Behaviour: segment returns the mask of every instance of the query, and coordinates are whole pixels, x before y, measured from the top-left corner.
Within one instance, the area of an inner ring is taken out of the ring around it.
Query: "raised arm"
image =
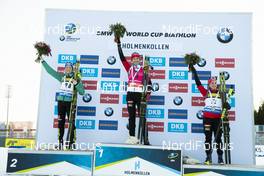
[[[119,56],[123,65],[127,72],[128,72],[131,66],[128,62],[127,62],[122,50],[121,45],[120,39],[115,39],[115,41],[117,44],[117,45]]]
[[[192,64],[190,67],[193,74],[194,80],[195,78],[195,82],[196,84],[198,89],[203,96],[206,96],[207,95],[207,91],[201,83],[200,79],[199,78],[196,70]]]
[[[64,74],[61,74],[56,71],[46,63],[47,62],[43,60],[42,62],[41,62],[45,70],[53,77],[60,82],[61,82],[63,75]]]

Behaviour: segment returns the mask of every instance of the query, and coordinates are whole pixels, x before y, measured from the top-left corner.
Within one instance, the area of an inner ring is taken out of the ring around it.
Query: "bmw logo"
[[[68,23],[65,27],[65,32],[68,34],[74,34],[75,33],[77,29],[76,25],[72,23]]]
[[[83,101],[86,103],[90,102],[92,100],[92,96],[88,93],[86,93],[83,97]]]
[[[113,56],[109,56],[107,60],[107,63],[110,65],[114,65],[116,62],[116,58]]]
[[[201,120],[203,119],[203,112],[204,111],[200,110],[196,113],[197,118]]]
[[[112,108],[110,107],[109,107],[105,109],[104,114],[109,117],[113,115],[114,112]]]
[[[230,78],[230,74],[226,71],[222,72],[224,73],[225,80],[228,80]]]
[[[183,99],[179,96],[178,96],[174,98],[173,103],[178,106],[182,104],[183,103]]]
[[[153,83],[152,86],[154,92],[159,91],[159,84],[157,83]]]
[[[233,32],[228,28],[221,28],[219,32],[217,34],[217,39],[222,43],[229,43],[233,38]]]
[[[205,59],[203,58],[201,58],[200,62],[198,64],[199,67],[204,67],[206,64],[207,63]]]
[[[65,40],[65,36],[61,36],[60,39],[60,41],[64,41]]]

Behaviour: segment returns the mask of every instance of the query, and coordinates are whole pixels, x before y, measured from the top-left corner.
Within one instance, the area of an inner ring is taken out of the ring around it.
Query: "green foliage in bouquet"
[[[118,23],[110,25],[110,30],[113,34],[114,33],[115,38],[119,39],[124,37],[124,35],[127,31],[125,27],[125,25],[124,27],[121,23]]]
[[[201,59],[200,56],[195,53],[189,53],[191,54],[187,54],[184,56],[185,62],[187,65],[194,65],[199,63]]]
[[[42,58],[42,56],[52,56],[51,53],[51,51],[50,46],[43,42],[36,42],[34,45],[34,47],[37,51],[36,55],[38,56],[36,60],[34,61],[38,63],[39,63]]]

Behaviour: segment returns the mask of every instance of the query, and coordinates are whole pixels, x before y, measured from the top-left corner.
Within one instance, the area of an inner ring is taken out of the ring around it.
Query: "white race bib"
[[[64,80],[61,84],[60,91],[66,93],[73,93],[74,89],[74,84],[72,82],[72,78],[68,81],[65,80],[65,77]]]

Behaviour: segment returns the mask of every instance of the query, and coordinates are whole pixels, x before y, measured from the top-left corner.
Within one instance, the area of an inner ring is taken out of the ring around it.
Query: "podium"
[[[110,144],[106,144],[96,148],[95,157],[95,165],[94,176],[131,176],[135,175],[146,176],[178,176],[182,175],[182,157],[181,150],[167,150],[160,147],[149,146],[137,145],[124,145]]]
[[[25,175],[68,175],[81,176],[85,175],[88,176],[92,176],[93,168],[93,157],[94,155],[92,151],[79,152],[75,151],[41,151],[21,149],[7,149],[1,148],[0,151],[1,164],[0,169],[0,174],[2,175],[6,174]]]

